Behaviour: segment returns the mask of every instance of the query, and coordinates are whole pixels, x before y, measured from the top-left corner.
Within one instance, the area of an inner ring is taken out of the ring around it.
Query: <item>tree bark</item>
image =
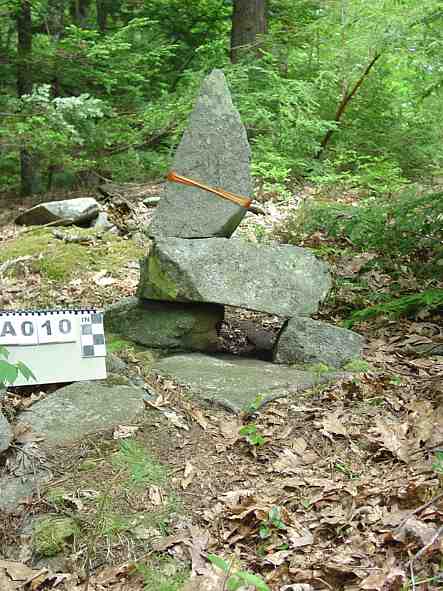
[[[105,33],[107,28],[107,21],[109,9],[109,0],[96,0],[96,11],[97,27],[100,33]]]
[[[18,97],[31,93],[33,84],[31,59],[32,53],[32,28],[31,7],[30,0],[20,0],[16,19],[18,40],[17,45],[17,68],[16,72],[17,82],[17,93]],[[20,194],[23,196],[33,194],[37,188],[37,177],[32,154],[25,148],[20,149]]]
[[[259,36],[267,33],[267,19],[266,0],[234,0],[234,4],[232,17],[231,40],[231,59],[232,63],[238,62],[245,54],[253,52],[256,56],[260,54],[259,49],[260,41]]]

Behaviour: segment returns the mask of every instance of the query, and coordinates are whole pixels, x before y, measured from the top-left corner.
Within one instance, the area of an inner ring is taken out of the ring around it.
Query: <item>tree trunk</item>
[[[105,33],[107,28],[107,21],[109,9],[109,4],[108,0],[96,0],[96,8],[97,28],[101,33]]]
[[[16,72],[17,80],[17,93],[18,97],[31,93],[33,84],[31,59],[32,51],[32,30],[31,7],[30,0],[20,0],[17,15],[17,33],[18,37],[17,52],[17,68]],[[33,194],[36,190],[37,178],[32,155],[25,147],[20,150],[20,177],[21,181],[20,192],[22,196]]]
[[[231,61],[234,63],[238,62],[245,54],[252,52],[259,56],[259,47],[260,41],[259,36],[267,33],[267,21],[266,0],[234,0],[234,5],[232,17],[231,42]]]
[[[70,11],[71,17],[76,26],[83,27],[85,25],[87,18],[89,4],[89,0],[71,0],[70,5]]]

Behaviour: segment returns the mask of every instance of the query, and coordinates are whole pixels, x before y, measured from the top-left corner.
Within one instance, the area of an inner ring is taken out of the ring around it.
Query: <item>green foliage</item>
[[[227,591],[236,591],[245,585],[252,586],[257,591],[271,591],[267,585],[259,575],[256,575],[248,571],[239,570],[232,572],[232,565],[230,564],[224,559],[216,555],[208,554],[208,560],[227,575],[226,586]]]
[[[396,196],[383,195],[363,200],[356,204],[317,201],[306,203],[290,217],[278,231],[278,235],[288,243],[297,244],[306,237],[315,232],[320,231],[330,237],[345,239],[361,251],[372,250],[388,256],[410,255],[429,249],[442,256],[441,231],[443,220],[443,193],[439,192],[421,195],[412,189],[408,189]]]
[[[142,446],[133,440],[121,441],[120,449],[113,460],[115,465],[126,469],[129,471],[131,482],[137,486],[145,486],[148,484],[161,484],[167,481],[167,472],[164,466],[152,458]]]
[[[266,442],[265,437],[259,433],[257,426],[251,423],[244,426],[239,429],[239,435],[250,445],[254,447],[259,447],[263,446]]]
[[[53,516],[49,516],[39,519],[35,524],[33,530],[33,543],[36,551],[39,556],[46,557],[54,556],[63,550],[66,545],[80,532],[79,528],[75,520],[69,517]]]
[[[183,585],[189,577],[189,573],[183,565],[171,559],[165,558],[160,558],[152,564],[147,565],[143,564],[137,564],[137,571],[142,574],[144,581],[144,587],[145,591],[180,591]]]
[[[8,362],[9,352],[4,346],[0,346],[0,386],[11,385],[15,382],[19,374],[20,374],[27,380],[36,378],[30,369],[26,365],[19,361],[15,363]]]
[[[443,289],[434,289],[393,299],[382,303],[353,312],[345,322],[343,323],[345,327],[350,328],[357,322],[363,321],[381,315],[395,318],[412,314],[420,310],[430,310],[443,309]]]
[[[439,474],[443,477],[443,451],[437,451],[435,454],[435,458],[433,463],[432,466],[433,470]]]

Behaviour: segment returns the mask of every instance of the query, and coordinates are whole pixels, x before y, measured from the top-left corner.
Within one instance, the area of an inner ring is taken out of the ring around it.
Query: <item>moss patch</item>
[[[27,233],[23,233],[15,239],[3,244],[0,255],[0,263],[23,256],[32,256],[39,255],[32,263],[33,270],[48,279],[55,281],[65,281],[78,273],[84,273],[85,271],[106,269],[111,273],[119,270],[130,260],[138,260],[144,251],[133,242],[108,233],[100,237],[97,230],[75,228],[62,230],[65,235],[80,235],[94,240],[85,244],[65,242],[55,238],[50,229],[40,229]]]
[[[57,554],[62,551],[69,540],[79,533],[79,528],[74,520],[66,517],[52,516],[48,516],[37,521],[34,526],[33,539],[34,546],[36,551],[39,556],[49,557]]]
[[[151,284],[152,289],[159,298],[175,301],[178,293],[178,289],[176,283],[163,271],[159,262],[155,256],[151,255],[147,261],[149,281]]]

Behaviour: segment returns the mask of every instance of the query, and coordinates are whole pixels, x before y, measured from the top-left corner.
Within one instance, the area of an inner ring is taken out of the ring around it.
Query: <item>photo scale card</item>
[[[50,383],[103,379],[106,377],[106,349],[103,320],[103,313],[95,309],[68,309],[64,310],[34,310],[0,311],[0,346],[4,346],[9,352],[9,361],[13,363],[21,361],[32,371],[37,379],[27,381],[21,375],[13,385],[17,386]]]

